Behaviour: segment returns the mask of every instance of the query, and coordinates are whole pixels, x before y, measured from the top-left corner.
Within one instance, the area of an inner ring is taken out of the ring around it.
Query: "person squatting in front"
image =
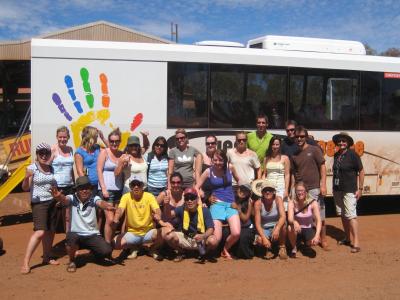
[[[130,258],[136,258],[138,253],[139,247],[143,245],[148,248],[151,256],[156,260],[162,260],[162,256],[157,252],[162,243],[161,228],[156,229],[156,224],[162,227],[166,227],[173,228],[171,224],[162,221],[160,208],[153,194],[144,191],[144,184],[141,177],[133,177],[129,184],[130,192],[123,195],[121,199],[117,210],[114,216],[113,225],[115,227],[119,224],[121,216],[126,212],[126,216],[127,232],[117,235],[114,240],[114,249],[126,249],[123,254],[128,256],[131,248],[134,251],[130,254]]]
[[[318,245],[320,241],[320,234],[322,223],[320,216],[319,206],[316,200],[309,196],[305,184],[302,182],[298,182],[295,186],[295,195],[291,201],[289,201],[288,210],[288,236],[292,249],[289,257],[295,258],[297,254],[297,247],[302,240],[307,250],[311,246]]]
[[[285,243],[286,243],[286,215],[282,198],[276,194],[276,189],[274,183],[268,180],[262,182],[258,181],[254,181],[252,185],[252,192],[260,198],[254,202],[254,223],[256,230],[255,244],[266,249],[266,258],[268,259],[275,256],[272,250],[273,243],[279,242],[279,250],[278,254],[280,259],[287,259],[287,255]]]
[[[75,187],[76,193],[64,196],[55,186],[51,189],[53,197],[64,206],[69,208],[70,222],[70,227],[66,235],[66,245],[69,261],[67,268],[67,272],[75,272],[77,267],[76,262],[76,251],[83,248],[91,250],[96,259],[101,261],[105,258],[111,258],[112,248],[110,244],[101,236],[99,231],[96,213],[96,207],[108,211],[115,211],[113,204],[100,199],[100,197],[93,195],[91,182],[87,176],[82,176],[76,179]]]
[[[184,192],[184,205],[177,207],[174,212],[175,220],[174,218],[175,230],[164,226],[163,236],[168,245],[177,251],[177,254],[174,260],[176,262],[182,261],[183,257],[184,251],[191,250],[198,250],[200,260],[204,260],[207,253],[217,247],[217,240],[213,233],[214,233],[214,224],[210,212],[207,207],[202,207],[197,191],[193,188],[186,188]]]

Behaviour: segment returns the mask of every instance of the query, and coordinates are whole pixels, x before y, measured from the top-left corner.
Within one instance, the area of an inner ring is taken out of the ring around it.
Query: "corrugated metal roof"
[[[49,34],[42,35],[36,38],[51,39],[89,40],[108,41],[135,42],[156,43],[174,43],[170,41],[156,36],[133,30],[132,29],[115,24],[104,21],[99,21],[70,28]],[[0,60],[30,60],[31,56],[30,50],[31,46],[30,40],[24,40],[22,41],[10,41],[0,42]]]

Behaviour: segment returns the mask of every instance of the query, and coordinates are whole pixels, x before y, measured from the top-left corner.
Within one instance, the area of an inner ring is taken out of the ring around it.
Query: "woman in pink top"
[[[299,236],[307,247],[314,245],[318,245],[320,241],[320,235],[322,222],[321,221],[318,203],[313,199],[307,197],[307,190],[304,183],[300,182],[295,185],[295,196],[293,201],[289,201],[288,208],[288,235],[292,248],[291,257],[296,257],[297,249],[297,237]]]

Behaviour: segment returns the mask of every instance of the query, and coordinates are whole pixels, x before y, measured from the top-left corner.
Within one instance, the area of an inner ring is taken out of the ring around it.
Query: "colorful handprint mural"
[[[64,80],[68,95],[78,116],[77,118],[74,118],[71,113],[67,110],[68,104],[63,101],[58,93],[54,92],[51,97],[53,102],[58,108],[59,111],[69,123],[72,134],[73,143],[77,148],[80,144],[81,137],[80,137],[82,129],[87,126],[97,122],[103,126],[109,126],[111,129],[115,127],[109,120],[111,115],[109,108],[112,103],[109,93],[108,84],[108,78],[105,73],[101,73],[99,77],[101,89],[101,109],[94,111],[95,99],[90,83],[90,74],[87,68],[83,67],[80,70],[80,77],[86,103],[86,105],[82,105],[82,103],[75,93],[74,81],[71,75],[65,75]],[[133,118],[129,130],[124,131],[122,128],[122,139],[121,148],[125,147],[128,137],[139,127],[143,120],[143,113],[137,113]],[[89,109],[85,112],[85,106]]]

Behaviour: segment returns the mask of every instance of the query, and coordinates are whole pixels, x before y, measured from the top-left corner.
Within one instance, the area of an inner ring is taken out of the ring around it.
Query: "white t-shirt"
[[[227,155],[229,163],[231,163],[236,171],[237,175],[238,175],[240,184],[251,183],[255,178],[255,169],[260,168],[260,163],[258,159],[257,155],[253,150],[248,149],[242,154],[238,153],[235,148],[228,150]],[[239,185],[234,178],[233,177],[233,185]]]

